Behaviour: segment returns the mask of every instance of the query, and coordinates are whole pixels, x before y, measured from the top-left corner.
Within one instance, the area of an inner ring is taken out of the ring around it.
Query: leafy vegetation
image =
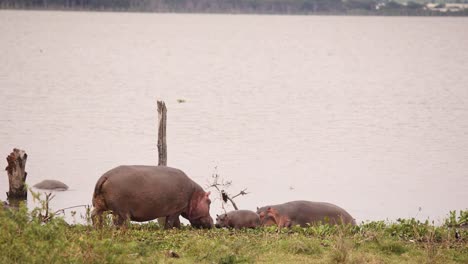
[[[468,263],[468,230],[463,228],[467,222],[468,211],[451,212],[444,226],[435,226],[427,221],[423,222],[413,219],[400,219],[394,223],[379,221],[363,223],[357,226],[338,226],[316,225],[305,228],[295,227],[278,231],[275,227],[241,230],[214,229],[210,230],[200,230],[185,226],[179,230],[163,230],[154,222],[139,224],[132,223],[123,228],[113,227],[109,218],[102,229],[96,229],[90,225],[70,225],[61,218],[51,214],[47,203],[42,203],[42,208],[36,208],[31,212],[22,204],[17,211],[0,208],[0,263],[192,263],[196,262],[203,263]]]

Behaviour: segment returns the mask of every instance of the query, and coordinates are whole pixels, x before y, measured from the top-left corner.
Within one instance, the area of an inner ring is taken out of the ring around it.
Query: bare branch
[[[235,210],[239,210],[237,206],[233,200],[232,198],[228,197],[227,198],[231,203],[233,206]]]
[[[237,194],[233,196],[232,195],[232,199],[233,199],[241,195],[246,195],[249,193],[245,191],[248,189],[246,188],[244,189]]]
[[[213,181],[209,186],[208,184],[208,188],[214,188],[217,190],[221,197],[223,210],[226,211],[224,205],[226,203],[229,201],[233,206],[235,210],[239,210],[235,202],[234,201],[235,198],[239,196],[249,194],[246,192],[247,188],[244,189],[237,194],[233,196],[231,196],[224,190],[230,187],[232,183],[232,181],[224,181],[224,179],[220,178],[219,174],[215,173],[212,175]]]
[[[73,206],[60,209],[55,211],[54,214],[63,213],[64,213],[65,210],[79,207],[84,207],[86,208],[90,205],[75,205],[77,206]]]

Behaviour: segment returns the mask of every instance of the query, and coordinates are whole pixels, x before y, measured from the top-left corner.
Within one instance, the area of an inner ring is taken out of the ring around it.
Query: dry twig
[[[218,173],[215,173],[212,175],[213,181],[208,187],[209,188],[215,188],[218,192],[220,195],[223,202],[222,205],[223,210],[226,211],[223,205],[229,201],[233,206],[235,210],[239,210],[234,200],[236,197],[246,195],[249,193],[245,191],[248,189],[246,187],[237,194],[232,196],[227,193],[225,189],[229,188],[231,186],[232,182],[233,181],[224,181],[224,179],[221,179]]]

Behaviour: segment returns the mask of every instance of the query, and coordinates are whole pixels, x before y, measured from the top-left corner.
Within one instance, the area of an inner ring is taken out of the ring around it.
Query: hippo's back
[[[227,213],[229,219],[239,219],[239,221],[243,220],[244,221],[252,221],[258,219],[259,219],[258,214],[255,213],[255,212],[248,210],[235,210]]]
[[[68,190],[69,187],[65,184],[59,181],[55,180],[44,180],[32,186],[38,189],[45,189],[50,190],[63,191]]]
[[[230,227],[239,228],[254,228],[260,225],[260,220],[258,214],[252,211],[248,210],[233,210],[235,211],[228,212],[227,215],[229,219],[229,225]]]
[[[133,165],[122,165],[110,170],[102,175],[102,177],[107,178],[107,181],[111,180],[114,183],[124,183],[132,185],[157,182],[159,184],[172,183],[175,181],[180,181],[193,182],[184,172],[178,169],[165,166],[155,166]]]
[[[336,224],[340,223],[349,224],[354,224],[354,220],[352,216],[345,210],[337,205],[325,202],[301,201],[294,201],[289,203],[286,203],[286,207],[296,211],[296,221],[302,225],[309,223],[318,222],[327,222],[327,221],[331,224]]]
[[[269,207],[275,208],[282,215],[286,215],[292,221],[293,225],[298,224],[305,227],[308,224],[319,222],[327,222],[331,224],[343,223],[348,224],[355,224],[353,217],[349,213],[339,206],[325,202],[321,202],[298,200],[276,205],[266,206],[258,209],[257,213],[264,211]]]

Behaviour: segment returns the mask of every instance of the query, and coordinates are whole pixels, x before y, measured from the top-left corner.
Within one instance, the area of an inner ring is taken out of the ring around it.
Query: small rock
[[[175,252],[171,250],[169,250],[166,254],[167,257],[174,258],[180,258],[180,255]]]

